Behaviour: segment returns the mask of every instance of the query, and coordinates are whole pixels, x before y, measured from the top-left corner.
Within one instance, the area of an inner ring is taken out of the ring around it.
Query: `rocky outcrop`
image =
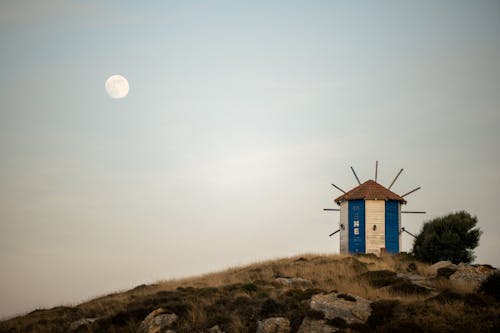
[[[314,295],[311,299],[310,305],[311,309],[322,312],[325,316],[326,319],[330,319],[339,318],[343,320],[348,324],[363,323],[367,320],[371,313],[371,302],[359,296],[335,293],[331,293],[329,294],[324,294]]]
[[[489,276],[497,271],[496,269],[488,265],[468,265],[462,263],[458,265],[456,272],[449,276],[450,281],[457,285],[464,285],[469,287],[474,290],[477,290],[483,281],[485,281]]]
[[[312,281],[306,279],[300,278],[279,277],[275,279],[275,282],[280,285],[288,287],[301,289],[306,288],[310,288],[312,285]]]
[[[421,275],[416,274],[398,273],[397,276],[398,278],[402,279],[402,281],[408,282],[418,287],[424,288],[421,290],[433,291],[434,289],[433,284],[430,280],[430,279]]]
[[[326,324],[324,320],[315,320],[305,317],[307,318],[304,318],[300,327],[297,333],[331,333],[338,332],[338,329]]]
[[[288,319],[281,317],[273,317],[275,318],[270,318],[260,321],[258,321],[257,333],[289,333],[290,331],[290,323]]]
[[[456,270],[457,269],[457,265],[454,264],[449,261],[440,261],[430,266],[429,269],[430,270],[432,274],[437,276],[438,272],[439,269],[444,268],[452,269]]]
[[[164,308],[159,308],[150,313],[142,322],[139,327],[137,333],[173,333],[175,332],[169,329],[174,322],[178,319],[177,315],[173,313],[168,313]]]
[[[88,326],[98,319],[96,318],[83,318],[81,319],[80,319],[71,323],[68,330],[69,332],[73,332],[80,329],[85,326]]]
[[[449,261],[440,261],[430,266],[429,269],[432,274],[437,277],[443,277],[447,279],[458,269],[458,266],[454,264]]]

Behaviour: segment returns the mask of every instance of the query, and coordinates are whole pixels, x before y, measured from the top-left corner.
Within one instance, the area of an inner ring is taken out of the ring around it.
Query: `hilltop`
[[[169,332],[316,332],[494,332],[500,325],[500,307],[496,285],[491,286],[493,280],[498,284],[498,271],[488,266],[452,265],[446,262],[431,266],[417,261],[407,255],[387,256],[364,255],[356,256],[322,255],[310,254],[268,261],[191,278],[165,281],[150,285],[141,285],[130,290],[101,297],[73,306],[62,306],[44,310],[38,310],[0,323],[0,332]],[[491,285],[486,287],[485,279]],[[478,292],[482,282],[484,287]]]

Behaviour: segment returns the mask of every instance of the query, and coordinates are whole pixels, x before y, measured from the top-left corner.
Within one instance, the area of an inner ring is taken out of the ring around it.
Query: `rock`
[[[477,290],[483,281],[487,279],[490,275],[498,271],[492,267],[488,265],[469,265],[461,263],[459,264],[456,272],[450,275],[449,279],[453,283],[457,285],[464,285],[469,287],[473,290]]]
[[[310,288],[312,285],[312,281],[306,279],[300,278],[296,278],[280,277],[275,279],[275,282],[281,285],[294,288]]]
[[[142,322],[139,327],[137,333],[161,333],[165,332],[170,333],[175,333],[174,331],[168,330],[169,326],[170,326],[178,319],[177,315],[173,313],[168,313],[164,308],[159,308],[150,313]]]
[[[447,279],[449,279],[449,277],[457,271],[457,268],[449,267],[442,267],[437,270],[437,277],[443,277]]]
[[[410,282],[415,285],[428,289],[430,291],[434,290],[433,285],[429,278],[416,274],[412,274],[398,273],[397,276],[399,278]]]
[[[212,327],[208,330],[208,333],[224,333],[226,332],[222,331],[218,325],[216,325]]]
[[[457,265],[454,264],[449,261],[440,261],[430,266],[429,268],[434,275],[437,275],[440,268],[445,268],[457,269]]]
[[[435,289],[424,285],[417,284],[407,279],[403,279],[392,285],[386,286],[381,289],[385,289],[394,294],[403,295],[428,295]]]
[[[274,318],[270,318],[260,321],[258,321],[258,327],[256,333],[289,333],[290,331],[290,323],[288,319],[281,317],[272,317]]]
[[[80,319],[71,323],[68,330],[71,332],[75,331],[83,326],[87,326],[97,320],[97,318],[84,318]]]
[[[300,327],[297,333],[329,333],[338,332],[338,329],[326,324],[323,320],[315,320],[305,317],[307,318],[304,318]]]
[[[351,299],[347,300],[345,294],[331,293],[329,294],[324,294],[314,295],[311,299],[310,307],[314,310],[322,312],[325,316],[326,319],[342,318],[347,324],[363,323],[367,320],[371,313],[371,301],[370,301],[358,296],[348,295],[355,299],[354,303]],[[339,295],[343,295],[340,298]]]

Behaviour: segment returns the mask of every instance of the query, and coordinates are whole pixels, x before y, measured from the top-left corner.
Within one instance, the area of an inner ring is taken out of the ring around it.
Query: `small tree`
[[[425,223],[421,231],[417,236],[414,243],[412,252],[415,257],[420,260],[433,263],[443,260],[448,260],[456,264],[461,262],[468,263],[472,262],[475,258],[473,251],[479,244],[479,240],[481,233],[480,229],[475,227],[477,223],[477,218],[464,211],[452,213],[443,217],[436,218]]]

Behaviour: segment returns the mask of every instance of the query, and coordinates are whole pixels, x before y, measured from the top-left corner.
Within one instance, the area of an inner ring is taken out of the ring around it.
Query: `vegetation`
[[[481,285],[479,291],[486,295],[488,295],[493,297],[498,301],[500,301],[500,271],[499,273],[498,271],[488,277]]]
[[[177,314],[179,318],[172,328],[176,333],[191,332],[206,332],[216,324],[225,332],[255,332],[257,321],[270,317],[283,316],[290,320],[292,333],[296,332],[304,318],[324,319],[323,313],[311,310],[309,301],[313,295],[324,292],[338,291],[344,300],[353,301],[352,294],[372,300],[372,314],[365,324],[349,325],[338,318],[325,321],[347,332],[494,332],[499,327],[500,305],[496,299],[486,294],[497,291],[498,278],[491,284],[483,283],[484,293],[477,293],[471,290],[455,288],[449,280],[437,278],[434,292],[430,295],[416,290],[403,276],[409,272],[430,278],[434,276],[428,264],[417,261],[406,255],[376,257],[372,256],[302,255],[302,256],[269,261],[187,279],[166,281],[151,285],[142,285],[128,291],[105,296],[77,305],[35,311],[26,315],[0,322],[0,332],[49,332],[53,333],[67,332],[71,323],[83,318],[98,318],[76,332],[136,332],[141,321],[152,311],[160,307]],[[298,277],[312,281],[311,285],[301,289],[296,286],[277,283],[276,277]]]
[[[425,223],[421,232],[418,234],[414,244],[412,254],[419,260],[433,263],[444,260],[447,260],[457,264],[461,262],[466,263],[470,263],[475,259],[473,251],[479,244],[479,240],[481,233],[480,228],[475,228],[477,223],[477,218],[464,211],[462,211],[437,218]]]

